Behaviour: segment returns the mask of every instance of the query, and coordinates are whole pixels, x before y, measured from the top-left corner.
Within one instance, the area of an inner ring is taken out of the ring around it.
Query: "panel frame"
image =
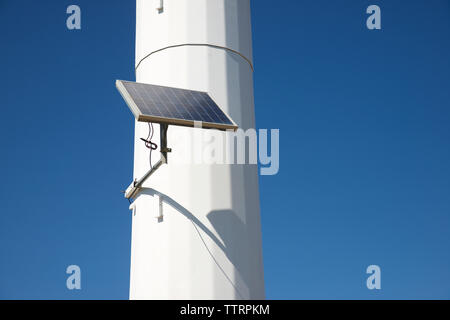
[[[134,83],[146,85],[152,85],[154,84],[141,83],[123,80],[116,80],[116,87],[119,92],[133,114],[137,121],[142,122],[149,122],[162,124],[182,126],[191,127],[195,127],[196,123],[201,123],[201,128],[207,129],[230,130],[236,131],[238,128],[238,126],[228,114],[221,109],[208,92],[198,91],[173,87],[161,86],[159,87],[171,88],[192,91],[207,94],[211,99],[219,108],[224,114],[231,123],[231,124],[218,123],[199,121],[188,120],[182,119],[161,117],[157,116],[152,116],[143,114],[126,88],[124,82],[130,83]]]

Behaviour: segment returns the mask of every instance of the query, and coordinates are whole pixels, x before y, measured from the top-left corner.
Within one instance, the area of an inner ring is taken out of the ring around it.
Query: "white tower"
[[[207,130],[169,126],[168,135],[168,146],[174,150],[168,155],[169,163],[162,166],[144,183],[144,188],[130,207],[133,211],[132,230],[130,299],[265,299],[263,272],[257,165],[192,164],[178,164],[179,160],[187,155],[176,147],[181,137],[200,131],[207,137],[218,133]],[[146,83],[208,92],[219,106],[243,129],[255,128],[254,113],[252,49],[251,39],[250,0],[137,0],[136,57],[136,81]],[[137,180],[149,170],[149,150],[139,138],[147,138],[149,128],[146,123],[136,122],[134,176]],[[159,143],[159,126],[155,125],[154,141]],[[153,164],[159,157],[159,152],[153,151]],[[188,150],[192,153],[201,151]]]

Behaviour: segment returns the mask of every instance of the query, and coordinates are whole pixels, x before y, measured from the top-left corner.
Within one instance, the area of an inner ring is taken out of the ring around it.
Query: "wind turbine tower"
[[[257,165],[202,163],[182,161],[199,151],[192,149],[188,153],[179,151],[180,139],[201,131],[204,142],[215,137],[218,131],[176,126],[170,126],[167,135],[168,146],[172,148],[168,156],[169,161],[158,169],[142,186],[130,206],[132,213],[132,236],[130,286],[130,299],[265,299],[262,254],[260,214]],[[253,85],[253,68],[250,13],[250,0],[137,0],[136,37],[136,82],[140,83],[205,92],[209,94],[223,111],[243,130],[255,127]],[[150,168],[149,149],[141,139],[149,135],[149,123],[135,121],[134,179],[140,179]],[[154,140],[159,141],[161,133],[165,135],[159,124],[154,124]],[[159,152],[153,151],[153,166]],[[224,137],[231,133],[221,131]]]

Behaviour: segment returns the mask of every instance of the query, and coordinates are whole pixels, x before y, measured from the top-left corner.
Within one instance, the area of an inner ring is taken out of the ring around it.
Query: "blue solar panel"
[[[125,100],[138,121],[160,123],[187,126],[194,126],[194,122],[202,122],[202,128],[214,128],[223,130],[230,129],[236,130],[237,126],[219,107],[213,100],[208,93],[183,89],[118,80],[117,80],[116,85],[122,96]]]

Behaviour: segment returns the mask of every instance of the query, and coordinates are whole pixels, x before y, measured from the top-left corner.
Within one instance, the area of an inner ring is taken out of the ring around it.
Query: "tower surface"
[[[168,157],[168,163],[160,167],[145,183],[143,189],[132,204],[132,236],[130,286],[130,299],[265,299],[264,287],[257,164],[224,164],[211,161],[217,154],[197,142],[207,143],[230,134],[214,130],[169,126],[168,135],[168,145],[172,150]],[[228,114],[242,130],[255,128],[253,85],[253,72],[250,9],[250,0],[137,0],[136,39],[136,81],[144,83],[208,92],[222,110]],[[135,122],[135,133],[134,178],[139,179],[159,157],[159,152],[153,151],[150,161],[149,150],[140,139],[148,137],[149,127],[147,123]],[[159,142],[159,126],[154,124],[153,141]],[[196,146],[187,143],[185,138],[192,138]]]

